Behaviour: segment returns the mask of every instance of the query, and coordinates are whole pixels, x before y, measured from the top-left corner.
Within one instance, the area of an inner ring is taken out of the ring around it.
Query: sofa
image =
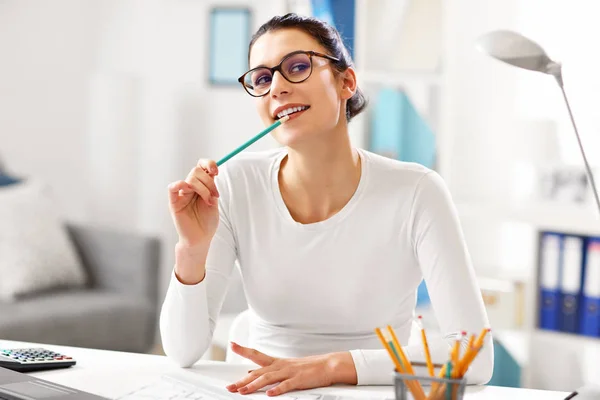
[[[158,298],[160,242],[155,238],[66,222],[67,233],[74,245],[88,276],[88,283],[84,288],[53,290],[32,294],[12,302],[0,302],[0,339],[143,353],[151,351],[156,342],[157,322],[159,309]]]

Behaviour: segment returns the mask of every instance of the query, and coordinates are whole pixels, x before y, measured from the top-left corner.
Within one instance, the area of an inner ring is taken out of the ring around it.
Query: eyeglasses
[[[273,76],[275,71],[279,71],[282,76],[288,81],[292,83],[300,83],[308,79],[312,73],[313,67],[312,57],[321,57],[338,63],[340,60],[334,57],[324,54],[312,51],[295,51],[285,56],[277,66],[271,68],[267,67],[258,67],[250,70],[241,76],[238,80],[242,85],[247,93],[254,97],[261,97],[269,93]]]

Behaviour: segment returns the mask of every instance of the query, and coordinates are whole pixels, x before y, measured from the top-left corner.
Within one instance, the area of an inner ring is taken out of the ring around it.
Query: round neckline
[[[366,154],[360,149],[356,147],[361,163],[361,176],[357,188],[347,203],[335,214],[324,220],[312,223],[304,224],[293,219],[283,199],[279,185],[278,178],[282,160],[289,153],[284,149],[274,160],[271,170],[271,190],[277,210],[287,223],[289,223],[301,229],[312,230],[325,229],[335,225],[344,219],[352,210],[356,205],[362,195],[367,180],[368,162]]]

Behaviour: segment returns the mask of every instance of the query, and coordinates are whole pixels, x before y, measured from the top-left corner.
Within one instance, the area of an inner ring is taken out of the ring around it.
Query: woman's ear
[[[356,91],[357,85],[357,80],[355,71],[352,67],[348,67],[341,75],[341,95],[342,99],[348,100],[353,96]]]

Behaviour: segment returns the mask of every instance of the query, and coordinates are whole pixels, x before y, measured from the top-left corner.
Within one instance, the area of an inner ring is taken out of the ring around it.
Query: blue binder
[[[332,4],[332,0],[312,0],[312,11],[314,16],[319,19],[329,24],[330,25],[335,27],[334,17],[333,13]]]
[[[354,58],[354,39],[355,35],[354,31],[355,21],[355,0],[312,0],[311,2],[313,15],[318,18],[329,23],[337,29],[344,43],[348,49],[352,58]]]
[[[588,242],[585,257],[584,280],[583,284],[581,310],[580,333],[587,336],[600,337],[600,238],[590,238]]]
[[[575,333],[579,332],[579,314],[580,310],[579,303],[581,292],[584,243],[582,237],[566,235],[563,239],[561,264],[560,293],[560,330],[564,332]]]
[[[559,313],[560,291],[559,285],[562,247],[562,235],[553,233],[544,233],[541,238],[540,255],[540,316],[539,325],[541,329],[552,330],[559,330]]]

